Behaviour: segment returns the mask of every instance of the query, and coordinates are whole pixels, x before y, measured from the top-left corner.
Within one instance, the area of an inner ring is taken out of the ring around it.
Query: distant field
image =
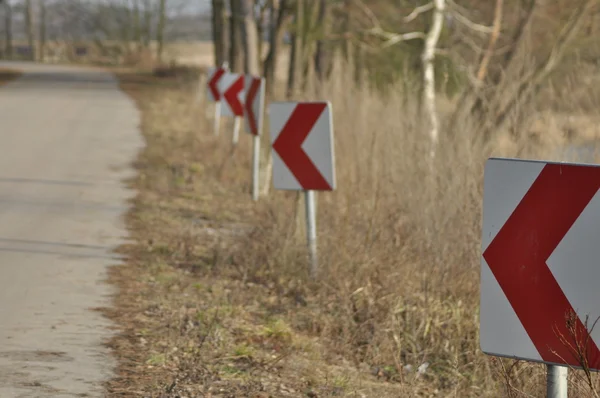
[[[73,42],[69,43],[49,41],[46,45],[44,61],[52,63],[71,62],[95,63],[99,62],[119,64],[124,62],[127,52],[125,43],[113,42],[102,42],[102,49],[97,43],[85,42]],[[164,52],[164,61],[169,62],[174,61],[179,64],[190,66],[210,66],[214,65],[213,43],[209,41],[180,41],[167,43]],[[29,46],[25,41],[13,41],[13,59],[29,59]],[[281,51],[279,66],[277,73],[278,79],[286,79],[287,71],[289,60],[289,51]],[[156,53],[157,42],[152,42],[149,49],[152,54]],[[268,51],[268,46],[266,42],[263,47],[263,59]],[[132,49],[136,48],[135,43],[130,43],[128,48]]]
[[[210,66],[214,65],[213,43],[205,41],[198,41],[196,42],[181,42],[171,43],[166,46],[165,55],[166,60],[172,59],[181,64],[187,65]],[[280,56],[279,67],[277,71],[278,78],[285,79],[287,75],[287,70],[289,62],[289,51],[283,51]],[[263,58],[268,50],[268,44],[264,43]]]

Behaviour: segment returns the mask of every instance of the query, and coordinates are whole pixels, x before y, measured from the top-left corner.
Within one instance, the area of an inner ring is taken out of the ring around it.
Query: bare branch
[[[434,7],[434,2],[432,1],[427,4],[420,6],[416,7],[408,16],[403,19],[403,21],[407,23],[412,21],[417,18],[420,14],[427,12],[433,9]]]
[[[460,13],[459,8],[453,0],[448,0],[449,7],[451,15],[459,22],[474,31],[488,34],[493,32],[493,27],[491,27],[475,23]]]
[[[356,2],[362,10],[371,21],[374,26],[380,29],[381,25],[378,19],[370,8],[361,0],[356,0]]]
[[[425,39],[426,35],[422,32],[411,32],[402,34],[398,34],[384,31],[380,28],[373,28],[366,31],[366,33],[374,35],[379,37],[385,39],[385,41],[382,47],[388,47],[401,42],[418,39]]]
[[[464,35],[458,39],[457,42],[460,42],[467,45],[470,49],[478,55],[484,54],[485,50],[485,49],[477,44],[474,40],[466,35]]]
[[[550,53],[540,68],[535,70],[522,80],[510,101],[496,113],[496,119],[494,125],[488,126],[484,131],[484,135],[489,135],[492,129],[499,129],[506,123],[508,116],[517,106],[520,101],[538,88],[541,84],[553,71],[581,27],[583,19],[588,15],[592,8],[597,4],[597,0],[582,0],[570,16],[568,21],[559,34]]]
[[[497,40],[500,34],[502,20],[503,4],[503,0],[496,0],[496,6],[495,6],[493,23],[492,27],[493,29],[489,38],[488,47],[480,63],[479,69],[477,73],[477,80],[480,84],[483,82],[487,73],[489,63],[492,57]]]
[[[385,40],[381,47],[384,48],[392,46],[398,43],[413,40],[425,40],[427,36],[424,32],[395,33],[384,31],[381,26],[381,23],[371,9],[367,6],[363,0],[355,0],[364,13],[372,23],[373,27],[364,31],[365,34],[376,36]],[[432,1],[425,5],[417,7],[402,21],[409,22],[415,19],[419,14],[435,9],[435,3]]]

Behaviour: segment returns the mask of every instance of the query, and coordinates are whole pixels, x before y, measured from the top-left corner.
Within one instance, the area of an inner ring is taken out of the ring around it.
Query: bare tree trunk
[[[151,36],[152,12],[152,0],[144,0],[144,9],[143,13],[144,17],[142,33],[142,44],[145,49],[150,48]]]
[[[259,75],[258,35],[257,34],[256,22],[253,11],[254,7],[254,0],[241,0],[241,17],[243,21],[242,25],[242,32],[244,51],[244,73],[256,76]]]
[[[287,94],[288,98],[293,97],[296,93],[297,88],[299,84],[299,77],[302,71],[302,56],[303,52],[302,45],[302,37],[304,26],[304,0],[296,0],[295,25],[292,35],[292,43],[290,51],[290,57],[288,73],[288,77]]]
[[[317,25],[320,29],[322,33],[322,37],[317,41],[315,57],[315,69],[317,77],[321,81],[328,77],[331,71],[333,52],[332,46],[327,43],[328,39],[326,36],[330,34],[331,22],[329,0],[320,0],[318,15],[317,20]]]
[[[225,61],[226,54],[225,49],[225,36],[224,17],[225,7],[224,0],[212,0],[212,28],[214,51],[214,55],[215,65],[220,67]]]
[[[276,73],[278,64],[280,47],[283,41],[283,37],[285,32],[285,28],[291,16],[288,12],[289,0],[270,0],[271,6],[269,28],[269,51],[266,57],[264,65],[264,75],[266,79],[266,94],[269,98],[273,97],[276,78]]]
[[[430,158],[434,160],[439,137],[439,124],[436,103],[435,78],[434,67],[435,53],[442,29],[444,20],[445,0],[434,0],[434,7],[431,27],[426,37],[422,56],[423,72],[423,100],[429,123],[430,153]]]
[[[318,29],[319,3],[313,1],[305,3],[304,18],[304,22],[302,32],[302,48],[300,61],[301,67],[301,71],[299,81],[301,82],[300,86],[305,92],[308,88],[308,83],[314,81],[315,69],[315,61],[314,63],[317,42],[314,37],[314,31]]]
[[[481,60],[478,71],[476,77],[478,84],[482,84],[487,74],[489,64],[495,48],[497,40],[498,40],[500,33],[502,21],[503,5],[503,0],[496,0],[496,4],[494,14],[494,18],[492,26],[492,31],[489,38],[488,45],[486,51]]]
[[[32,0],[26,0],[25,5],[25,21],[26,29],[27,33],[28,45],[30,49],[30,57],[32,61],[36,61],[35,37],[34,16],[34,12],[32,4]]]
[[[470,115],[484,112],[484,100],[481,94],[481,89],[487,79],[494,85],[499,86],[501,79],[501,75],[496,69],[490,77],[489,67],[489,63],[497,42],[501,30],[503,7],[503,0],[496,0],[492,30],[486,51],[481,60],[474,84],[462,93],[458,106],[450,117],[448,125],[448,129],[451,134],[454,134],[457,127],[457,123]],[[536,0],[529,0],[527,12],[517,25],[516,32],[512,40],[512,49],[504,56],[504,63],[502,68],[496,68],[505,72],[518,48],[533,15]],[[489,97],[485,102],[489,104]]]
[[[344,59],[349,62],[352,58],[353,52],[353,44],[351,40],[350,41],[352,27],[353,5],[353,0],[344,0],[344,14],[342,26],[342,30],[346,37],[343,43],[342,49],[343,53]]]
[[[5,15],[5,53],[7,58],[10,59],[12,58],[13,49],[12,38],[12,10],[11,6],[8,1],[4,1]]]
[[[39,60],[43,63],[45,59],[46,39],[46,33],[47,14],[46,3],[42,0],[40,3],[40,32],[39,55]]]
[[[266,82],[266,94],[268,98],[272,98],[274,90],[275,71],[277,59],[278,44],[277,29],[282,15],[281,6],[281,2],[278,0],[269,0],[269,51],[264,62],[263,72]]]
[[[163,58],[164,44],[164,36],[166,25],[166,6],[167,0],[160,0],[159,7],[158,23],[156,35],[157,39],[157,59],[160,64]]]
[[[342,47],[342,52],[343,56],[353,73],[354,80],[358,87],[361,87],[364,79],[364,49],[357,44],[352,40],[354,27],[353,20],[354,11],[353,0],[344,0],[344,14],[342,26],[342,31],[345,37]]]
[[[231,11],[230,22],[230,32],[229,63],[230,71],[238,73],[242,71],[242,65],[240,57],[242,45],[240,16],[241,12],[240,8],[242,0],[230,0],[230,7]]]
[[[523,14],[520,19],[513,37],[512,42],[513,44],[508,52],[505,54],[502,67],[504,71],[511,69],[512,64],[522,48],[524,44],[526,35],[527,35],[529,29],[533,22],[533,18],[536,10],[540,4],[540,0],[523,0],[522,3],[525,3],[525,9]],[[504,73],[500,72],[494,78],[494,83],[498,85],[501,81]]]
[[[270,1],[266,1],[261,7],[259,15],[257,19],[256,26],[256,30],[258,39],[257,43],[258,49],[258,56],[259,70],[261,63],[262,59],[264,50],[264,30],[266,23],[266,13],[269,7]]]
[[[353,66],[354,68],[354,80],[358,87],[362,87],[366,77],[365,77],[367,73],[365,69],[365,50],[360,45],[352,44],[351,49],[352,47],[351,54],[353,54],[354,60]]]
[[[534,93],[549,76],[553,72],[571,43],[572,43],[583,24],[584,18],[589,15],[595,5],[597,0],[581,0],[574,11],[571,14],[566,24],[562,29],[550,53],[541,66],[526,78],[521,81],[515,93],[503,107],[498,106],[495,110],[495,117],[490,124],[489,121],[483,130],[483,135],[488,139],[492,135],[493,131],[501,128],[507,123],[509,114],[521,103]]]
[[[287,14],[288,0],[270,0],[269,40],[269,51],[265,60],[264,67],[264,74],[266,82],[266,93],[267,99],[273,98],[279,54],[279,49],[283,39],[284,29],[285,22],[287,18]],[[266,150],[266,160],[264,163],[264,179],[262,195],[267,195],[271,189],[272,166],[272,154],[271,150]]]
[[[139,50],[141,45],[142,35],[141,23],[140,18],[140,13],[139,0],[133,0],[133,8],[132,13],[133,11],[132,19],[133,39],[135,43],[135,47]]]
[[[289,100],[294,96],[296,89],[296,78],[297,58],[299,58],[298,51],[299,53],[300,41],[297,32],[291,32],[291,42],[289,59],[288,70],[287,85],[286,96]]]

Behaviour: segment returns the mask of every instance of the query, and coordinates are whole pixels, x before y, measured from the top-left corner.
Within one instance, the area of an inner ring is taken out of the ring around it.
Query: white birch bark
[[[436,50],[443,26],[446,0],[434,0],[434,4],[431,27],[425,38],[424,49],[422,54],[423,74],[423,102],[428,120],[429,124],[430,152],[430,156],[432,160],[435,158],[436,150],[439,138],[439,124],[436,104],[435,75],[434,63]]]

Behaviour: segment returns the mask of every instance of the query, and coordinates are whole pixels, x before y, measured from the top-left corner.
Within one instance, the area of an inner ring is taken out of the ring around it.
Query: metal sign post
[[[232,139],[233,145],[237,145],[239,141],[239,132],[242,118],[237,116],[234,119],[233,135]]]
[[[258,201],[259,197],[259,188],[260,158],[260,137],[261,136],[257,135],[253,137],[253,142],[252,175],[252,197],[254,201]]]
[[[221,101],[216,101],[215,104],[214,111],[215,109],[214,118],[214,134],[215,136],[219,136],[220,129],[221,109]]]
[[[566,367],[554,365],[547,365],[547,398],[568,398],[568,368]]]
[[[252,180],[252,197],[254,201],[258,201],[259,197],[259,188],[260,182],[259,178],[260,172],[260,136],[262,131],[264,112],[265,91],[264,93],[265,79],[249,75],[245,77],[244,89],[245,96],[244,103],[244,119],[247,132],[253,135]]]
[[[280,102],[270,104],[270,128],[273,152],[273,184],[276,189],[303,191],[305,195],[306,230],[310,264],[309,271],[311,277],[316,278],[319,268],[317,252],[316,211],[315,191],[333,191],[335,187],[335,160],[333,142],[333,122],[330,102]]]
[[[306,219],[307,240],[309,253],[310,267],[310,274],[312,278],[316,278],[318,271],[317,239],[316,224],[316,212],[315,191],[311,190],[306,190],[305,193]]]

